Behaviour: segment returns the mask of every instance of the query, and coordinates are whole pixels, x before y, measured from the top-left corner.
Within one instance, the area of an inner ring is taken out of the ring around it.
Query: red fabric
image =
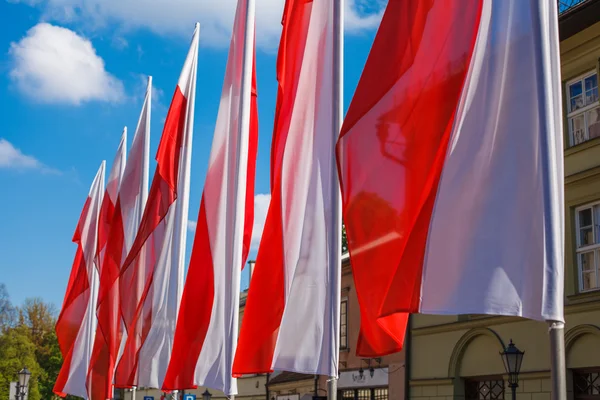
[[[196,388],[194,377],[197,363],[209,328],[214,298],[214,270],[205,205],[204,195],[203,195],[197,221],[197,225],[191,257],[180,307],[171,357],[162,389],[166,391],[189,389]],[[243,255],[241,269],[245,265],[250,247],[254,217],[254,188],[255,172],[258,138],[258,124],[256,78],[255,60],[254,58],[249,132],[247,182],[243,245]]]
[[[72,268],[61,311],[56,324],[56,332],[59,345],[63,358],[63,363],[53,389],[54,393],[62,397],[68,395],[62,391],[68,380],[73,347],[84,318],[90,297],[89,284],[89,280],[81,242],[82,228],[90,206],[91,200],[89,196],[85,203],[76,228],[72,241],[77,244],[77,248]]]
[[[242,261],[242,269],[244,268],[250,250],[254,219],[254,197],[256,166],[256,161],[258,146],[258,117],[257,96],[256,73],[256,56],[254,51],[253,58],[252,85],[250,112],[250,123],[248,149],[247,179],[246,190],[246,195],[244,232]]]
[[[124,232],[121,208],[121,202],[119,196],[108,230],[109,236],[101,270],[97,309],[98,327],[96,332],[88,379],[88,393],[91,400],[103,400],[111,398],[115,365],[121,339],[121,330],[119,308],[119,291],[118,280],[124,245]]]
[[[312,2],[304,0],[286,0],[283,19],[283,27],[277,63],[277,77],[279,86],[271,151],[271,191],[272,195],[250,288],[244,312],[233,369],[234,376],[249,374],[271,372],[271,365],[277,337],[285,304],[284,277],[284,256],[281,211],[281,165],[290,122],[291,112],[295,99],[312,6]]]
[[[184,133],[184,126],[187,110],[187,100],[178,86],[175,91],[167,117],[156,157],[157,166],[140,226],[132,247],[123,264],[119,279],[119,288],[121,300],[121,313],[128,335],[122,356],[116,369],[115,387],[126,387],[137,386],[138,353],[146,338],[152,324],[152,298],[148,295],[152,286],[154,270],[156,263],[156,250],[152,246],[160,241],[152,235],[165,233],[160,226],[177,196],[179,162]]]
[[[380,356],[399,351],[403,344],[408,314],[418,310],[422,264],[430,219],[455,114],[473,50],[480,18],[482,1],[444,0],[425,0],[417,2],[402,0],[390,0],[358,86],[345,120],[337,147],[338,167],[342,189],[343,211],[354,278],[361,311],[361,327],[356,354],[366,357]],[[394,312],[384,316],[381,311],[388,296],[394,304]]]

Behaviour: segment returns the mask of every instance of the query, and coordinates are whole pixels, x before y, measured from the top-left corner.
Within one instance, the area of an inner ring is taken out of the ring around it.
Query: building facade
[[[565,313],[566,322],[565,331],[568,395],[570,399],[600,399],[600,106],[598,94],[598,85],[600,50],[600,0],[584,0],[561,12],[559,23],[564,116],[565,216]],[[410,398],[418,400],[449,399],[499,399],[510,398],[506,372],[499,354],[512,339],[517,348],[525,352],[517,392],[517,400],[550,400],[551,389],[550,372],[550,346],[547,324],[523,319],[476,315],[445,316],[412,315],[408,344],[410,348],[407,363],[410,367]]]

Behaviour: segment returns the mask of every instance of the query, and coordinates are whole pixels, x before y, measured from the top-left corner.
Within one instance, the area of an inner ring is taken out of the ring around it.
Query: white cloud
[[[254,202],[254,221],[251,244],[251,250],[257,250],[260,243],[270,202],[271,196],[270,194],[259,194],[255,195]]]
[[[157,34],[173,34],[190,36],[195,22],[200,22],[201,26],[200,44],[216,47],[226,47],[229,41],[237,0],[72,0],[12,0],[43,7],[44,18],[64,22],[79,22],[87,29],[99,29],[116,22],[122,30],[148,28]],[[256,37],[258,47],[269,50],[276,49],[281,31],[281,22],[284,0],[256,0]],[[353,32],[378,26],[386,0],[347,0],[345,8],[345,24],[347,31]]]
[[[45,173],[59,174],[59,172],[46,166],[34,157],[24,154],[18,149],[14,147],[11,143],[4,139],[0,138],[0,169],[4,168],[6,169],[29,170],[38,170]]]
[[[264,227],[265,221],[271,198],[270,194],[256,194],[254,200],[254,222],[251,243],[251,250],[255,252],[258,248]],[[195,232],[197,226],[197,222],[192,220],[188,220],[187,227],[190,232]]]
[[[91,42],[68,29],[44,23],[40,23],[29,30],[26,35],[18,43],[11,43],[9,53],[12,58],[11,78],[21,92],[36,101],[48,103],[56,103],[79,104],[83,102],[95,100],[113,102],[119,101],[124,98],[123,84],[113,76],[106,72],[103,59],[98,56]]]

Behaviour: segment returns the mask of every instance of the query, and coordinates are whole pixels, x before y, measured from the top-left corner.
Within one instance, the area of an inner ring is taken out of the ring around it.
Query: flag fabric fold
[[[405,2],[390,0],[347,116],[337,146],[338,165],[350,256],[361,312],[361,328],[357,353],[368,358],[397,351],[402,347],[408,312],[439,314],[486,314],[520,316],[537,320],[563,320],[563,259],[564,215],[560,78],[556,4],[542,0]]]
[[[334,376],[338,374],[339,325],[337,318],[340,274],[339,263],[330,263],[330,252],[340,247],[331,238],[339,237],[331,231],[339,228],[336,224],[339,198],[336,179],[334,145],[337,134],[333,132],[334,122],[334,70],[333,61],[334,43],[333,2],[325,0],[288,0],[285,5],[282,34],[277,64],[277,76],[279,87],[271,156],[272,196],[244,312],[233,369],[235,375],[262,373],[278,370]]]
[[[127,340],[115,374],[115,385],[119,387],[143,386],[148,387],[161,387],[169,360],[183,283],[184,263],[189,195],[191,153],[199,32],[199,25],[196,25],[189,50],[166,119],[156,158],[157,165],[138,232],[121,269],[119,280],[122,316],[127,333]]]
[[[120,347],[123,342],[123,329],[119,309],[120,302],[118,278],[121,266],[137,232],[148,193],[149,145],[152,81],[149,76],[145,98],[140,116],[119,189],[118,196],[115,201],[115,210],[108,228],[108,239],[100,276],[100,285],[97,308],[98,328],[94,345],[94,354],[97,360],[90,368],[90,376],[92,380],[92,390],[89,397],[93,400],[105,400],[113,397],[113,383],[115,366],[118,360]]]
[[[96,266],[98,270],[99,280],[98,298],[96,309],[96,315],[98,322],[94,337],[93,348],[87,378],[87,386],[88,398],[95,400],[104,400],[112,397],[112,377],[108,378],[107,374],[110,360],[104,340],[100,310],[101,301],[107,296],[106,277],[107,273],[106,264],[108,243],[111,239],[112,226],[118,194],[126,163],[127,128],[124,128],[116,155],[108,177],[99,217],[97,254],[96,259]]]
[[[249,251],[253,225],[255,168],[258,136],[258,126],[254,61],[254,37],[245,43],[245,31],[253,31],[254,21],[246,21],[248,1],[242,0],[238,2],[222,92],[206,179],[197,221],[194,243],[177,323],[172,355],[162,390],[177,390],[194,388],[199,385],[222,391],[227,395],[237,395],[237,381],[232,376],[232,364],[237,342],[239,306],[240,274]],[[243,90],[245,54],[251,54],[251,90]],[[246,46],[250,46],[251,52],[246,52]]]
[[[63,358],[63,362],[53,390],[58,396],[65,397],[67,394],[87,398],[86,379],[91,357],[93,341],[97,323],[95,311],[98,288],[98,272],[95,264],[98,244],[98,231],[100,210],[102,205],[102,194],[104,187],[105,163],[103,160],[90,189],[85,203],[72,241],[77,244],[77,248],[64,300],[56,326],[56,333]]]

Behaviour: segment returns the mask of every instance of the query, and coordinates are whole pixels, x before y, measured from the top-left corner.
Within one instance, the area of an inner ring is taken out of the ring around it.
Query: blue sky
[[[61,306],[75,249],[71,238],[90,184],[101,161],[105,159],[111,165],[123,127],[128,126],[130,145],[142,103],[147,75],[153,75],[154,87],[151,155],[155,154],[167,109],[183,63],[195,22],[201,22],[189,219],[196,219],[206,171],[227,56],[227,47],[237,0],[0,0],[0,14],[6,23],[0,25],[0,230],[0,282],[5,283],[14,303],[19,304],[27,297],[37,296]],[[283,0],[257,0],[257,76],[259,99],[259,145],[255,202],[257,217],[251,258],[255,253],[268,204],[269,180],[269,154],[276,96],[275,64]],[[382,0],[348,0],[346,12],[344,99],[347,108],[367,57],[383,7]],[[193,229],[188,237],[188,256],[193,236]],[[242,287],[247,287],[247,277],[244,273]]]

